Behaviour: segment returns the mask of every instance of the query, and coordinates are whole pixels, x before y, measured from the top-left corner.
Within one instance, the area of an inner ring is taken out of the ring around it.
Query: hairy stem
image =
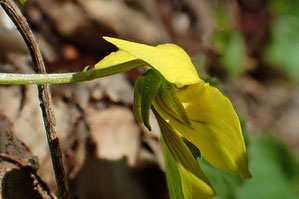
[[[0,84],[55,84],[72,83],[91,80],[112,75],[130,70],[137,67],[145,66],[146,64],[144,61],[137,59],[135,60],[116,65],[107,68],[94,70],[85,72],[69,73],[65,73],[43,74],[25,74],[5,73],[0,73]]]
[[[42,85],[38,85],[38,89],[40,104],[43,116],[47,137],[49,147],[54,171],[59,194],[59,198],[64,199],[68,199],[68,188],[64,169],[62,159],[62,155],[60,146],[56,131],[56,123],[55,116],[53,110],[50,90],[49,85],[40,84]],[[26,43],[31,55],[37,73],[46,73],[46,70],[41,53],[38,47],[37,43],[31,30],[25,18],[13,0],[0,0],[1,5],[7,14],[11,19],[17,27],[22,36]]]

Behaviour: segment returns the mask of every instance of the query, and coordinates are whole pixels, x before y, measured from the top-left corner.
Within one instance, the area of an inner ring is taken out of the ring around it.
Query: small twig
[[[59,195],[61,199],[68,199],[68,188],[64,169],[62,159],[62,155],[56,131],[56,123],[54,114],[52,106],[51,94],[50,90],[49,85],[38,85],[38,90],[41,108],[43,116],[47,137],[49,147],[56,179],[56,182],[58,187]],[[13,0],[0,0],[1,5],[7,14],[12,20],[17,27],[28,47],[37,73],[46,73],[46,71],[41,53],[37,45],[36,41],[32,32],[25,18]]]

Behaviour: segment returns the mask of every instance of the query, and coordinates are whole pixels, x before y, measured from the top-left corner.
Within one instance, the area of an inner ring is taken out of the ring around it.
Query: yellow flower
[[[98,69],[107,67],[136,59],[143,60],[146,64],[148,69],[153,69],[163,76],[170,85],[178,85],[171,97],[165,86],[163,90],[163,79],[162,83],[152,82],[157,88],[151,94],[154,99],[149,99],[153,105],[155,114],[161,129],[163,139],[176,162],[177,167],[180,174],[182,184],[182,188],[185,198],[210,198],[215,194],[212,186],[196,161],[182,139],[186,139],[199,149],[203,157],[215,166],[226,171],[242,176],[244,178],[250,177],[250,173],[248,169],[245,145],[238,117],[230,101],[217,89],[202,81],[199,77],[192,63],[190,58],[184,50],[176,45],[172,44],[167,44],[159,45],[155,47],[108,37],[103,37],[109,42],[117,46],[119,50],[110,54],[94,66]],[[137,120],[144,123],[149,127],[143,116],[139,118],[137,113]],[[173,101],[171,98],[178,99]],[[147,87],[151,86],[147,83]]]
[[[175,113],[163,92],[159,92],[154,101],[153,104],[158,113],[175,129],[184,137],[198,148],[205,159],[206,159],[215,166],[226,171],[236,174],[238,174],[244,178],[251,177],[247,166],[246,149],[238,117],[235,112],[231,103],[218,89],[210,86],[206,83],[197,83],[177,90],[177,95],[185,108],[191,122],[193,128],[187,128],[186,126]]]

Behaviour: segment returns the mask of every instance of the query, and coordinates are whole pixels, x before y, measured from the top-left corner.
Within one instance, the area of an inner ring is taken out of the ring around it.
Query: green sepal
[[[182,104],[178,98],[176,93],[176,89],[174,84],[169,82],[165,79],[162,83],[162,87],[163,91],[167,97],[168,99],[175,111],[180,117],[186,125],[192,129],[193,129],[190,120],[186,111]]]
[[[133,113],[135,118],[139,125],[143,123],[143,120],[141,114],[141,98],[142,86],[144,78],[144,76],[142,73],[137,79],[135,83],[134,90],[133,110]]]
[[[141,115],[144,125],[149,129],[147,130],[151,130],[151,128],[149,120],[149,115],[152,102],[152,101],[157,94],[161,86],[162,81],[162,77],[160,73],[158,71],[151,69],[147,71],[141,76],[143,76],[143,80],[141,90]]]

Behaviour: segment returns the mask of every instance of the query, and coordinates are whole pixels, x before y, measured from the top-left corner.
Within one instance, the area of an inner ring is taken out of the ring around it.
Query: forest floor
[[[218,79],[221,84],[220,88],[229,97],[245,124],[248,134],[259,135],[265,134],[277,137],[299,154],[299,89],[287,81],[285,74],[280,70],[271,68],[262,61],[259,54],[266,40],[271,18],[261,2],[253,11],[246,10],[245,6],[227,2],[226,5],[237,19],[230,23],[242,30],[247,43],[247,61],[245,73],[233,79],[228,78],[219,63],[219,55],[208,41],[216,27],[211,11],[214,4],[196,0],[179,1],[113,0],[109,1],[99,0],[67,0],[61,1],[39,0],[29,0],[22,9],[32,27],[44,56],[49,73],[60,72],[81,71],[88,65],[93,65],[110,52],[116,49],[101,38],[104,34],[154,45],[167,42],[176,43],[184,48],[197,61],[201,54],[206,54],[205,63],[201,69]],[[70,187],[70,198],[167,198],[166,180],[163,172],[164,166],[158,126],[154,123],[152,132],[148,132],[144,127],[137,124],[132,113],[133,86],[139,71],[135,70],[130,72],[88,82],[51,86],[58,133],[63,152],[64,162]],[[49,153],[35,85],[21,86],[0,86],[0,175],[2,194],[0,198],[50,198],[54,198],[53,194],[57,191]],[[33,73],[32,64],[25,45],[15,29],[10,29],[5,14],[0,10],[0,72]],[[8,189],[13,181],[15,193],[2,191]]]

